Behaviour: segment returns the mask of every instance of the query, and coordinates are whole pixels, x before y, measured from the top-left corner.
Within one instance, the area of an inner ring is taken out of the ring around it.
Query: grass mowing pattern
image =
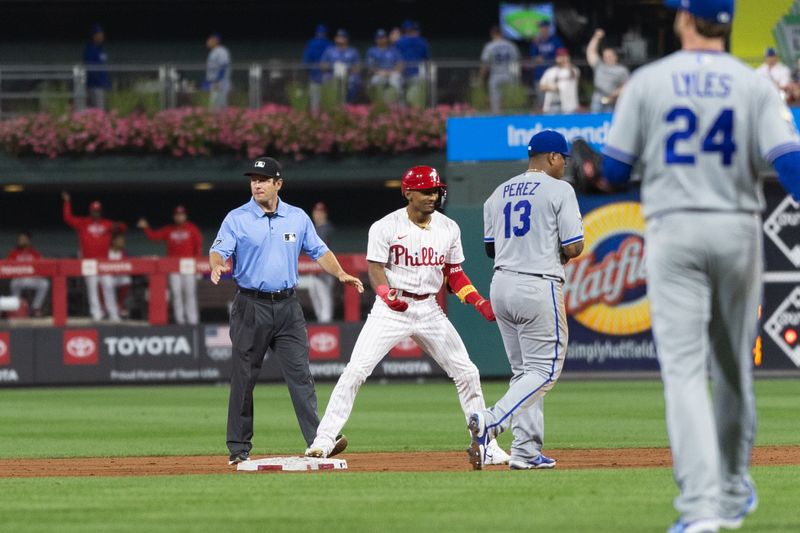
[[[225,454],[225,432],[228,386],[158,387],[68,388],[0,390],[0,457],[48,457]],[[661,384],[657,381],[567,382],[559,383],[546,399],[546,448],[571,448],[666,447]],[[443,382],[422,384],[366,384],[359,393],[351,419],[345,429],[351,441],[350,451],[460,450],[469,439],[453,385]],[[256,388],[254,453],[300,453],[304,447],[285,385],[261,385]],[[797,382],[792,380],[761,380],[756,384],[760,421],[758,444],[790,444],[800,442],[796,429]],[[494,402],[506,391],[505,383],[489,381],[483,385],[487,401]],[[318,385],[321,414],[332,389],[331,384]],[[501,443],[508,446],[510,435],[502,436]]]
[[[546,532],[663,532],[675,516],[670,504],[675,492],[669,469],[606,470],[513,472],[506,471],[416,474],[412,473],[362,474],[344,473],[277,475],[185,476],[142,478],[82,478],[0,479],[1,531],[51,532],[200,532],[239,531],[352,533],[368,531],[387,532],[541,531]],[[796,512],[796,480],[800,474],[800,467],[769,467],[753,469],[762,499],[760,508],[745,524],[748,532],[787,532],[800,530],[800,521]]]
[[[272,474],[106,478],[0,479],[0,531],[29,532],[147,531],[153,533],[251,530],[277,532],[433,531],[437,533],[456,531],[663,532],[676,515],[670,504],[677,492],[668,469],[556,470],[546,472],[372,473]],[[0,390],[0,457],[219,454],[223,461],[227,390],[226,386],[190,386]],[[547,399],[547,448],[587,448],[666,445],[661,384],[653,381],[569,382],[560,383]],[[449,383],[407,384],[367,384],[359,395],[348,429],[352,451],[461,449],[467,437],[454,389]],[[800,467],[760,467],[753,472],[761,497],[761,508],[744,526],[751,532],[800,531],[795,499]],[[303,446],[284,385],[262,386],[256,392],[256,452],[298,453]],[[758,381],[760,427],[758,444],[799,444],[796,428],[796,381]],[[488,401],[493,402],[506,391],[505,383],[491,382],[483,386]],[[330,394],[331,385],[318,386],[321,410]]]

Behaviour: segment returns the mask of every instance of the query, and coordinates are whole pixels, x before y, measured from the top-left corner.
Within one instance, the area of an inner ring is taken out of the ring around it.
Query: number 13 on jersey
[[[529,232],[531,227],[531,217],[532,207],[530,201],[526,200],[519,200],[518,202],[507,202],[503,209],[504,217],[504,235],[506,239],[511,238],[513,230],[513,235],[519,237],[523,236]]]

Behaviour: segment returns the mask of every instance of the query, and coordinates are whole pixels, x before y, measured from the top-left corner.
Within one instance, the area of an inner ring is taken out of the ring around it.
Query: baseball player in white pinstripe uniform
[[[393,212],[373,224],[370,230],[367,256],[370,280],[377,296],[370,314],[356,342],[351,358],[333,392],[313,443],[305,452],[308,457],[327,457],[333,448],[336,437],[349,418],[357,391],[383,357],[401,340],[411,337],[442,367],[455,384],[465,417],[485,407],[478,369],[471,361],[462,340],[436,301],[436,295],[445,281],[461,301],[473,305],[486,320],[495,321],[491,303],[480,295],[461,268],[464,258],[458,224],[435,210],[445,196],[445,188],[435,168],[419,166],[408,169],[402,180],[402,192],[409,206]],[[493,440],[487,447],[486,464],[506,464],[510,458]]]
[[[467,452],[474,469],[480,470],[487,461],[487,443],[511,426],[514,436],[509,467],[516,470],[555,468],[556,461],[541,452],[544,428],[542,400],[559,378],[567,349],[567,325],[562,289],[565,277],[563,264],[580,254],[583,248],[583,226],[575,193],[571,185],[560,180],[570,150],[564,136],[552,130],[545,130],[533,136],[529,144],[529,165],[527,171],[508,180],[496,188],[484,205],[485,242],[487,254],[494,259],[494,274],[491,286],[491,299],[513,374],[509,390],[492,408],[475,411],[468,420],[473,442]]]

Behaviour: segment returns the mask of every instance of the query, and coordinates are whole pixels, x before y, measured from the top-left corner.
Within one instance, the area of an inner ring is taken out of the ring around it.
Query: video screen
[[[506,38],[514,40],[530,40],[538,35],[540,22],[544,20],[550,22],[551,35],[554,30],[554,11],[552,3],[534,3],[530,4],[508,3],[500,3],[499,14],[500,26],[503,34]]]

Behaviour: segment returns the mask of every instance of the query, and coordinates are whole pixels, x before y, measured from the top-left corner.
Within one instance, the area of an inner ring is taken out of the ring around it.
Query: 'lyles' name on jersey
[[[730,95],[733,81],[730,74],[710,71],[706,72],[694,71],[687,72],[676,72],[672,73],[672,84],[675,96],[682,97],[715,98],[725,98]]]
[[[433,212],[430,222],[426,228],[421,228],[409,220],[406,208],[400,208],[377,221],[370,227],[367,255],[368,261],[386,264],[385,271],[390,287],[421,295],[438,293],[444,280],[443,269],[444,264],[459,264],[465,261],[460,236],[460,229],[455,221],[438,212]]]

